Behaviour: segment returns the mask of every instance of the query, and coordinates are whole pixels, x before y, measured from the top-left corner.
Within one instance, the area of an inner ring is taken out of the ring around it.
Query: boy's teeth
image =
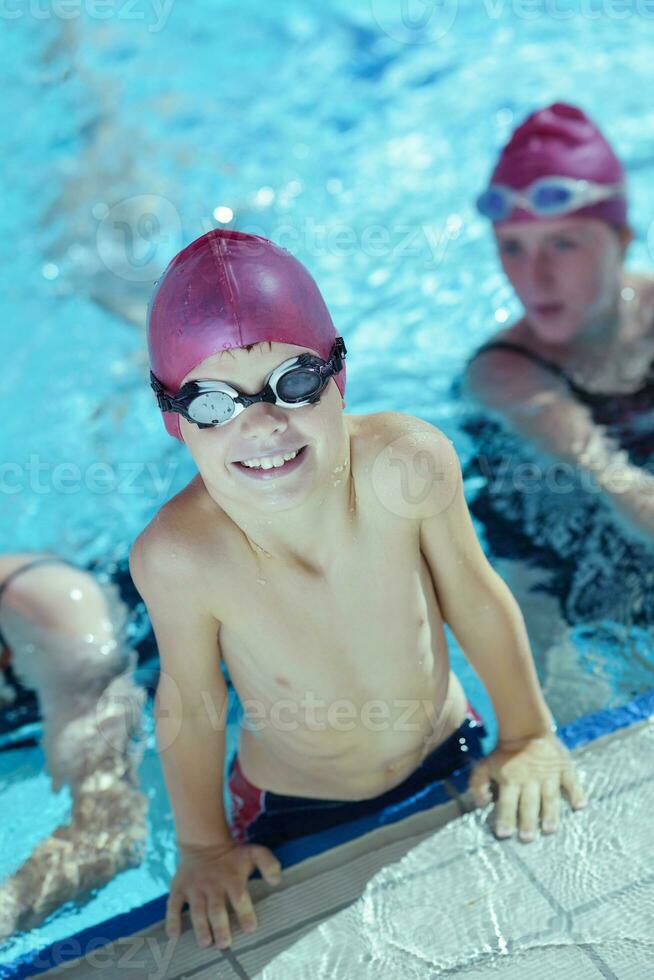
[[[297,456],[299,450],[282,455],[257,459],[242,460],[242,465],[253,468],[261,468],[265,469],[281,467],[287,461],[291,460]]]

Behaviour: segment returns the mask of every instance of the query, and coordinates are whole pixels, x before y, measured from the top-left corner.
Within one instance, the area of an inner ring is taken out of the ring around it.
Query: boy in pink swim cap
[[[170,935],[178,934],[185,901],[200,945],[230,945],[229,902],[247,932],[257,927],[246,880],[257,869],[271,885],[279,880],[280,863],[270,848],[393,807],[396,818],[415,796],[445,777],[476,762],[469,784],[478,805],[491,802],[490,783],[498,786],[496,833],[507,837],[518,823],[523,840],[557,829],[562,786],[575,809],[583,805],[583,792],[570,756],[556,737],[535,673],[521,614],[509,591],[487,562],[474,533],[463,496],[459,463],[451,444],[434,426],[398,412],[344,415],[345,350],[313,279],[302,265],[275,244],[256,237],[215,229],[176,255],[158,284],[149,309],[148,333],[153,385],[169,434],[182,439],[198,466],[198,475],[157,514],[131,547],[130,571],[150,613],[163,666],[156,701],[158,739],[175,821],[180,860],[171,888],[166,923]],[[482,759],[483,725],[450,668],[443,623],[449,622],[489,692],[499,724],[499,745]],[[222,807],[227,691],[219,659],[224,661],[247,716],[229,772],[232,813]]]
[[[501,153],[486,190],[478,198],[478,209],[491,220],[501,265],[525,311],[518,321],[494,334],[472,357],[466,374],[468,393],[552,458],[577,468],[594,484],[630,532],[650,544],[654,533],[654,477],[641,468],[654,452],[654,426],[644,423],[654,409],[654,282],[650,276],[635,276],[624,269],[625,252],[633,236],[628,221],[625,176],[621,163],[598,127],[578,107],[558,102],[531,114],[515,131]]]

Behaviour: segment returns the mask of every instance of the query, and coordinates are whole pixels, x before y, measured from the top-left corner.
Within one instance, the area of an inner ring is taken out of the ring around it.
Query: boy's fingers
[[[473,801],[475,806],[480,808],[486,806],[492,802],[493,797],[489,784],[473,794]]]
[[[588,801],[579,777],[575,769],[571,767],[565,769],[561,776],[561,785],[568,797],[571,805],[573,809],[581,809],[585,807]]]
[[[281,865],[278,859],[266,848],[261,845],[256,845],[251,848],[251,856],[257,868],[269,884],[278,884],[281,879]]]
[[[512,835],[515,830],[520,787],[516,784],[499,785],[498,798],[495,810],[495,831],[498,837],[508,837]]]
[[[519,800],[519,819],[520,839],[525,842],[529,842],[535,839],[541,804],[541,788],[539,784],[535,783],[528,783],[522,789]]]
[[[472,795],[476,806],[483,806],[490,802],[491,797],[490,782],[488,768],[482,761],[472,771],[469,781],[468,788]]]
[[[181,931],[181,911],[185,901],[184,894],[172,891],[169,896],[166,912],[165,925],[166,931],[169,937],[173,938],[179,935]]]
[[[189,901],[191,917],[192,922],[197,941],[201,946],[205,947],[211,944],[212,939],[207,916],[206,900],[204,896],[195,896]]]
[[[553,779],[547,779],[543,784],[542,790],[541,809],[541,813],[542,829],[543,833],[553,833],[558,827],[560,820],[561,798],[560,788],[558,782]]]
[[[249,932],[256,930],[257,922],[252,902],[246,886],[242,885],[228,889],[229,896],[239,921],[244,931]]]
[[[229,917],[224,902],[214,901],[210,900],[208,908],[208,914],[215,944],[222,949],[231,943],[231,937],[229,923]]]

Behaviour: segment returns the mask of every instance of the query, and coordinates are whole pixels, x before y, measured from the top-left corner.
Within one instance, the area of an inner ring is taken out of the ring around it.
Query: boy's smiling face
[[[317,403],[291,409],[264,402],[252,404],[225,425],[202,429],[180,416],[180,429],[184,440],[210,493],[218,503],[232,501],[235,505],[278,510],[289,509],[307,500],[314,491],[330,486],[334,481],[334,470],[345,462],[347,439],[343,418],[343,400],[332,377]],[[192,380],[218,380],[228,383],[244,394],[255,394],[262,390],[270,373],[283,362],[305,352],[307,348],[284,344],[265,342],[248,349],[242,348],[221,352],[204,360],[184,377],[182,384]],[[293,453],[297,455],[280,467],[245,466],[264,460],[278,459]]]

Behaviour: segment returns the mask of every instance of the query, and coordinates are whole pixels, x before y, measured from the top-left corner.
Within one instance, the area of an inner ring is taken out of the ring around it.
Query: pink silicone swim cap
[[[521,190],[541,177],[562,176],[610,185],[622,183],[625,178],[623,167],[611,147],[595,124],[577,107],[563,103],[557,103],[530,114],[514,132],[510,140],[503,150],[489,183],[506,185],[515,190]],[[626,196],[613,198],[578,209],[570,215],[597,218],[618,226],[627,226],[627,209]],[[523,208],[515,208],[507,220],[513,221],[542,220],[538,216]]]
[[[184,377],[204,359],[222,350],[244,347],[264,340],[305,347],[327,360],[337,333],[317,285],[305,267],[288,252],[264,238],[231,230],[213,229],[189,244],[172,259],[156,286],[148,306],[147,329],[151,369],[170,394],[176,394]],[[169,434],[182,441],[178,413],[163,412],[164,424]],[[344,367],[334,378],[342,396],[345,388],[346,372]]]

